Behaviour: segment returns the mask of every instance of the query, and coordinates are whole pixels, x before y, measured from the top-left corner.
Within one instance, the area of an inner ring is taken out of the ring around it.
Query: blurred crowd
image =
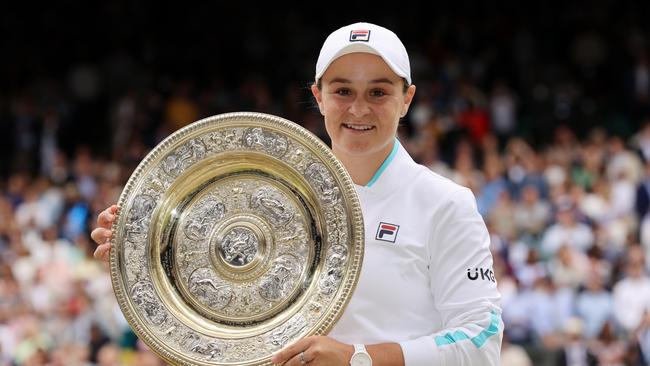
[[[417,96],[399,131],[402,142],[418,162],[472,190],[490,232],[495,272],[501,293],[505,328],[502,365],[650,365],[650,80],[649,31],[639,14],[647,14],[647,4],[599,0],[589,9],[567,3],[560,9],[534,3],[529,10],[509,9],[522,17],[507,17],[501,8],[484,4],[476,13],[442,11],[425,22],[369,19],[397,30],[409,48]],[[310,98],[308,86],[322,36],[335,26],[315,18],[316,26],[290,11],[268,34],[262,28],[263,16],[248,16],[239,27],[250,30],[232,44],[204,33],[204,27],[189,26],[179,39],[147,20],[148,31],[130,32],[149,9],[117,0],[99,11],[125,22],[116,32],[117,45],[103,49],[76,44],[63,56],[56,51],[70,26],[58,21],[64,35],[38,47],[8,37],[13,54],[0,60],[0,127],[0,366],[17,365],[165,365],[132,333],[114,298],[107,265],[92,258],[94,245],[88,236],[100,211],[117,201],[124,184],[148,151],[172,132],[200,118],[233,110],[273,113],[303,125],[328,143],[321,119]],[[176,15],[175,24],[205,24],[210,13],[201,8]],[[55,21],[44,12],[35,23],[46,31]],[[1,15],[3,25],[15,23],[12,12]],[[48,69],[39,63],[46,51],[52,63]],[[92,24],[86,24],[89,34],[80,38],[97,36]],[[167,35],[157,39],[155,30]],[[242,57],[232,59],[233,49]]]

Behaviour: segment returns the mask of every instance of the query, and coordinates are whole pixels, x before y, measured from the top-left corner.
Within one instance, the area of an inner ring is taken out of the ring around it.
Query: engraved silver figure
[[[182,336],[180,341],[179,342],[180,346],[184,349],[189,351],[190,350],[196,345],[200,343],[201,339],[199,335],[194,332],[187,332],[186,334]]]
[[[255,150],[261,150],[266,152],[275,157],[280,158],[287,152],[288,146],[287,140],[283,137],[272,132],[266,131],[259,127],[255,127],[246,131],[243,136],[243,145]]]
[[[127,242],[134,246],[138,245],[135,243],[142,243],[146,239],[147,229],[147,225],[149,220],[145,220],[145,218],[143,218],[138,221],[128,222],[125,226],[125,230],[126,238]]]
[[[231,150],[238,147],[236,128],[231,130],[221,131],[208,134],[204,139],[207,149],[211,151],[218,151]]]
[[[163,170],[170,176],[175,177],[179,175],[186,167],[199,160],[204,158],[206,154],[206,148],[202,141],[195,139],[193,139],[178,148],[177,150],[170,154],[163,160],[162,165]]]
[[[191,218],[189,218],[183,228],[184,232],[189,239],[197,241],[204,240],[208,235],[212,226],[216,222],[220,220],[224,217],[226,209],[224,204],[214,199],[209,199],[204,202],[199,203]]]
[[[222,344],[215,342],[210,342],[206,344],[197,344],[189,350],[198,353],[208,357],[207,358],[211,360],[222,357],[224,353],[224,348],[225,348]]]
[[[149,217],[153,211],[156,205],[156,201],[152,196],[142,194],[135,197],[133,201],[133,204],[129,213],[129,218],[131,222],[136,222]]]
[[[181,347],[187,351],[197,353],[202,355],[211,360],[217,358],[223,357],[226,347],[226,345],[220,342],[214,341],[206,342],[204,343],[199,335],[195,333],[189,332],[182,337],[179,343],[180,343]]]
[[[235,266],[242,266],[251,262],[255,257],[258,252],[259,246],[259,240],[253,231],[245,227],[236,227],[229,231],[224,237],[220,246],[220,253],[226,262]]]
[[[148,282],[142,281],[134,285],[131,291],[131,297],[134,302],[144,313],[145,318],[155,325],[160,325],[164,323],[167,317],[167,313],[161,303],[157,299],[154,294],[154,289],[152,284]]]
[[[305,173],[308,179],[313,183],[314,183],[322,200],[327,203],[332,204],[337,203],[340,198],[340,194],[339,189],[336,183],[328,172],[327,168],[321,163],[313,163],[306,169]]]
[[[283,197],[278,193],[267,187],[262,187],[251,196],[251,207],[260,209],[267,214],[270,221],[277,225],[283,225],[290,221],[293,217],[294,213],[283,201]]]
[[[233,292],[231,286],[224,284],[217,283],[213,271],[207,268],[199,268],[192,273],[188,282],[190,292],[200,300],[200,302],[208,306],[213,309],[222,309],[230,303],[233,297]]]
[[[292,290],[295,283],[295,278],[300,274],[300,267],[297,263],[295,257],[286,254],[277,258],[271,267],[268,274],[261,282],[259,292],[262,297],[270,301],[277,301],[286,297],[287,294]]]
[[[299,315],[287,322],[286,326],[281,327],[278,329],[272,332],[269,338],[269,343],[274,346],[278,347],[282,347],[295,338],[307,325],[306,319],[300,315]]]
[[[340,245],[334,245],[329,252],[331,252],[327,258],[325,264],[325,272],[319,283],[319,288],[323,294],[331,294],[338,288],[344,274],[345,263],[347,256],[347,249]]]

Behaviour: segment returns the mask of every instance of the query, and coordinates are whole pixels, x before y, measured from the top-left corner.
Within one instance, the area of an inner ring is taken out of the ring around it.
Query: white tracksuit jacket
[[[401,346],[406,366],[443,365],[499,365],[503,324],[501,320],[500,298],[494,277],[487,229],[477,210],[475,199],[470,190],[434,173],[427,168],[414,162],[396,139],[394,149],[367,186],[356,186],[361,203],[365,227],[365,251],[362,269],[357,287],[342,316],[329,335],[341,342],[371,344],[397,341]]]

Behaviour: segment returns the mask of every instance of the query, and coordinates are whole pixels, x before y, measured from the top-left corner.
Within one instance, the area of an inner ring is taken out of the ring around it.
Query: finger
[[[271,360],[275,364],[281,364],[288,361],[294,356],[307,349],[311,341],[309,337],[308,338],[302,339],[288,345],[286,347],[274,354]]]
[[[283,365],[286,366],[302,366],[307,364],[314,360],[313,359],[309,357],[307,349],[303,351],[299,352],[295,355],[288,361]],[[302,360],[301,358],[301,353],[303,353],[304,351],[303,358]],[[304,363],[303,361],[304,358]]]
[[[112,235],[112,230],[104,228],[99,227],[94,229],[91,233],[91,237],[96,244],[101,245],[106,243],[106,241],[110,240],[110,239]]]
[[[115,215],[117,212],[117,207],[116,205],[112,205],[112,206],[103,211],[98,215],[97,224],[100,227],[106,228],[110,228],[114,221],[116,216]]]
[[[95,258],[102,261],[107,262],[109,259],[111,245],[110,241],[106,243],[98,246],[95,251],[93,255],[94,257]]]

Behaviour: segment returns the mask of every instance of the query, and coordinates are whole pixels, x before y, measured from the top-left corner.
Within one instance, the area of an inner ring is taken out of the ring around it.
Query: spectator
[[[605,365],[614,366],[623,365],[626,357],[627,349],[626,343],[617,338],[614,330],[614,326],[612,322],[608,320],[604,325],[597,338],[592,343],[590,347],[591,353],[596,357],[598,365]]]
[[[557,360],[555,364],[559,366],[594,366],[598,364],[595,357],[588,348],[585,340],[583,336],[583,321],[577,318],[573,318],[569,320],[565,326],[564,332],[566,339],[561,351],[558,354]]]
[[[577,250],[584,253],[593,245],[594,237],[592,231],[589,226],[581,222],[577,221],[577,210],[574,202],[570,199],[565,197],[561,199],[557,207],[556,216],[556,222],[545,231],[541,242],[541,249],[545,257],[553,256],[561,246],[566,245],[573,249]]]
[[[576,304],[576,314],[583,320],[584,328],[584,335],[586,339],[595,339],[600,333],[607,321],[611,320],[613,313],[613,303],[612,294],[604,288],[602,278],[597,274],[592,272],[586,279],[585,289],[577,295]]]
[[[507,190],[507,183],[503,176],[503,171],[499,157],[493,153],[485,156],[483,169],[484,175],[484,183],[480,192],[476,199],[479,212],[485,218],[489,217],[491,211],[502,197],[501,194]],[[511,237],[515,236],[513,232],[510,236]]]
[[[491,94],[489,103],[490,111],[490,118],[492,129],[497,137],[501,148],[505,146],[505,142],[513,135],[517,127],[517,98],[507,84],[505,80],[500,79],[496,81]]]
[[[562,288],[569,288],[575,291],[583,283],[588,267],[588,263],[587,256],[583,253],[566,245],[562,245],[558,250],[555,256],[549,261],[549,271],[554,284]]]
[[[490,225],[494,232],[507,240],[514,240],[516,237],[516,229],[514,215],[514,204],[507,190],[504,189],[500,191],[496,201],[487,218],[488,225]]]
[[[618,323],[629,334],[639,327],[646,311],[650,311],[650,279],[645,272],[646,265],[644,251],[638,246],[634,246],[629,248],[626,258],[625,267],[625,278],[616,283],[613,290],[614,310],[614,315]]]
[[[514,211],[514,222],[519,235],[532,244],[536,244],[539,240],[544,230],[550,221],[551,213],[550,205],[545,201],[541,199],[539,189],[534,184],[528,184],[522,188],[521,200],[517,202]]]

